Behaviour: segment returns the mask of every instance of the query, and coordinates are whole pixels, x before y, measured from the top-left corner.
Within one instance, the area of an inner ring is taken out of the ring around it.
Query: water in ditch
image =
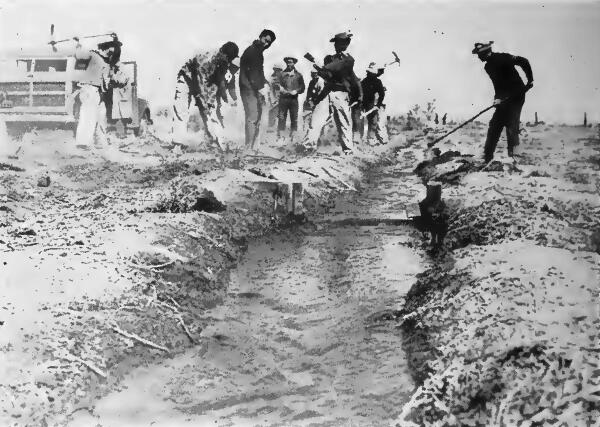
[[[413,384],[402,349],[400,334],[392,328],[377,328],[368,323],[369,316],[382,310],[400,307],[405,294],[415,280],[415,275],[425,268],[425,258],[417,242],[420,236],[409,226],[343,226],[322,222],[317,225],[266,237],[251,243],[243,260],[232,274],[230,287],[224,303],[206,312],[208,326],[202,331],[202,344],[158,365],[137,368],[125,378],[119,389],[99,401],[93,411],[95,422],[104,426],[159,425],[388,425],[399,412],[413,389]],[[401,207],[398,191],[413,191],[416,187],[390,172],[380,172],[365,191],[337,204],[337,212],[375,216]]]

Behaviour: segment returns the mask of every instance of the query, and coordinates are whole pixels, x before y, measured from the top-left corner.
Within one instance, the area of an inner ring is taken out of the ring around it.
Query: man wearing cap
[[[297,59],[293,57],[285,57],[286,69],[280,74],[280,93],[279,104],[278,127],[278,138],[282,138],[282,133],[285,129],[288,112],[290,116],[290,138],[292,141],[298,126],[298,112],[299,108],[298,99],[298,95],[304,93],[305,89],[305,85],[303,77],[295,68],[295,64],[297,63]]]
[[[260,33],[259,38],[252,43],[243,53],[240,60],[240,74],[239,81],[240,93],[245,113],[245,143],[247,148],[253,148],[260,132],[260,125],[263,107],[268,96],[268,87],[264,87],[267,83],[264,73],[264,59],[263,52],[270,47],[276,38],[273,31],[266,29]]]
[[[498,53],[492,52],[492,40],[488,43],[476,43],[472,53],[477,55],[481,61],[486,63],[484,68],[491,79],[495,90],[494,104],[496,109],[490,121],[484,151],[484,160],[487,164],[493,159],[495,149],[503,129],[506,128],[506,132],[508,148],[508,156],[513,157],[514,149],[519,143],[519,135],[520,115],[525,99],[525,92],[533,86],[533,78],[532,71],[529,61],[525,58],[504,53]],[[528,84],[524,84],[515,67],[519,66],[525,73]]]
[[[273,72],[271,75],[270,86],[270,90],[269,94],[270,96],[269,103],[271,107],[269,108],[268,125],[269,128],[275,128],[279,112],[279,105],[278,105],[280,93],[280,78],[283,68],[278,65],[273,65]]]
[[[111,70],[111,61],[122,44],[114,34],[113,40],[99,43],[96,50],[84,50],[77,37],[73,38],[77,43],[75,51],[76,67],[81,67],[85,69],[78,83],[80,87],[79,92],[80,107],[76,135],[76,144],[78,148],[89,149],[96,136],[96,144],[105,143],[105,135],[102,127],[101,118],[106,116],[103,100],[103,94],[107,91]]]
[[[372,145],[377,144],[384,144],[388,140],[384,136],[380,124],[380,112],[384,107],[383,101],[385,96],[385,89],[382,82],[379,77],[383,72],[383,68],[379,67],[372,61],[366,71],[366,77],[360,82],[363,90],[363,109],[365,113],[367,122],[367,142]],[[360,128],[362,137],[364,133],[364,127],[361,122]]]
[[[315,66],[319,74],[325,81],[324,89],[318,98],[304,142],[305,149],[310,150],[316,149],[318,141],[327,122],[332,119],[336,126],[341,147],[345,155],[353,152],[351,104],[358,105],[362,104],[362,89],[360,83],[353,70],[354,60],[349,54],[345,53],[350,43],[352,34],[346,32],[337,34],[329,41],[334,43],[335,54],[326,56],[323,67]]]
[[[237,45],[232,42],[226,42],[216,53],[204,52],[196,55],[185,63],[178,72],[174,104],[173,133],[175,139],[183,138],[187,133],[187,126],[189,118],[189,109],[192,99],[195,102],[204,125],[206,135],[211,142],[218,144],[219,148],[224,149],[223,133],[224,129],[219,107],[221,101],[228,102],[228,88],[227,75],[231,78],[238,68],[233,63],[239,52]]]
[[[311,73],[311,80],[310,80],[306,91],[306,95],[303,107],[304,112],[311,111],[314,109],[317,100],[323,88],[323,83],[321,79],[320,79],[316,70],[312,70]]]

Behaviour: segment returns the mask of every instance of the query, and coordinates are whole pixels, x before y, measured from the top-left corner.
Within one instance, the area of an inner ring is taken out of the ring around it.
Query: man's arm
[[[519,66],[524,72],[526,76],[528,85],[532,83],[533,81],[533,76],[531,67],[529,62],[526,58],[518,56],[513,56],[513,60],[515,65]]]
[[[378,97],[378,101],[377,106],[380,107],[383,105],[383,101],[385,97],[385,89],[381,80],[378,80],[378,85],[377,89]]]
[[[297,94],[301,94],[305,92],[306,89],[305,84],[303,77],[301,73],[298,74],[299,80],[299,89],[297,90]]]

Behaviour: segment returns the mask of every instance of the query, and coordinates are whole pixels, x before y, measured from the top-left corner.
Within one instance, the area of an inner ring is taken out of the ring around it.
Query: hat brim
[[[477,47],[476,47],[472,50],[472,54],[477,54],[485,52],[491,50],[492,47],[491,44],[487,44],[489,45],[485,45]]]
[[[284,62],[286,62],[286,63],[291,60],[292,62],[293,60],[294,64],[298,62],[298,59],[297,59],[293,57],[286,57],[284,58]]]

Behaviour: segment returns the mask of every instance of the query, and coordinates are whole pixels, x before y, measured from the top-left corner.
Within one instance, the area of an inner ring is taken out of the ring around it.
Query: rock
[[[40,177],[42,178],[38,179],[37,186],[40,187],[49,187],[51,181],[49,176],[47,175],[44,177]]]

